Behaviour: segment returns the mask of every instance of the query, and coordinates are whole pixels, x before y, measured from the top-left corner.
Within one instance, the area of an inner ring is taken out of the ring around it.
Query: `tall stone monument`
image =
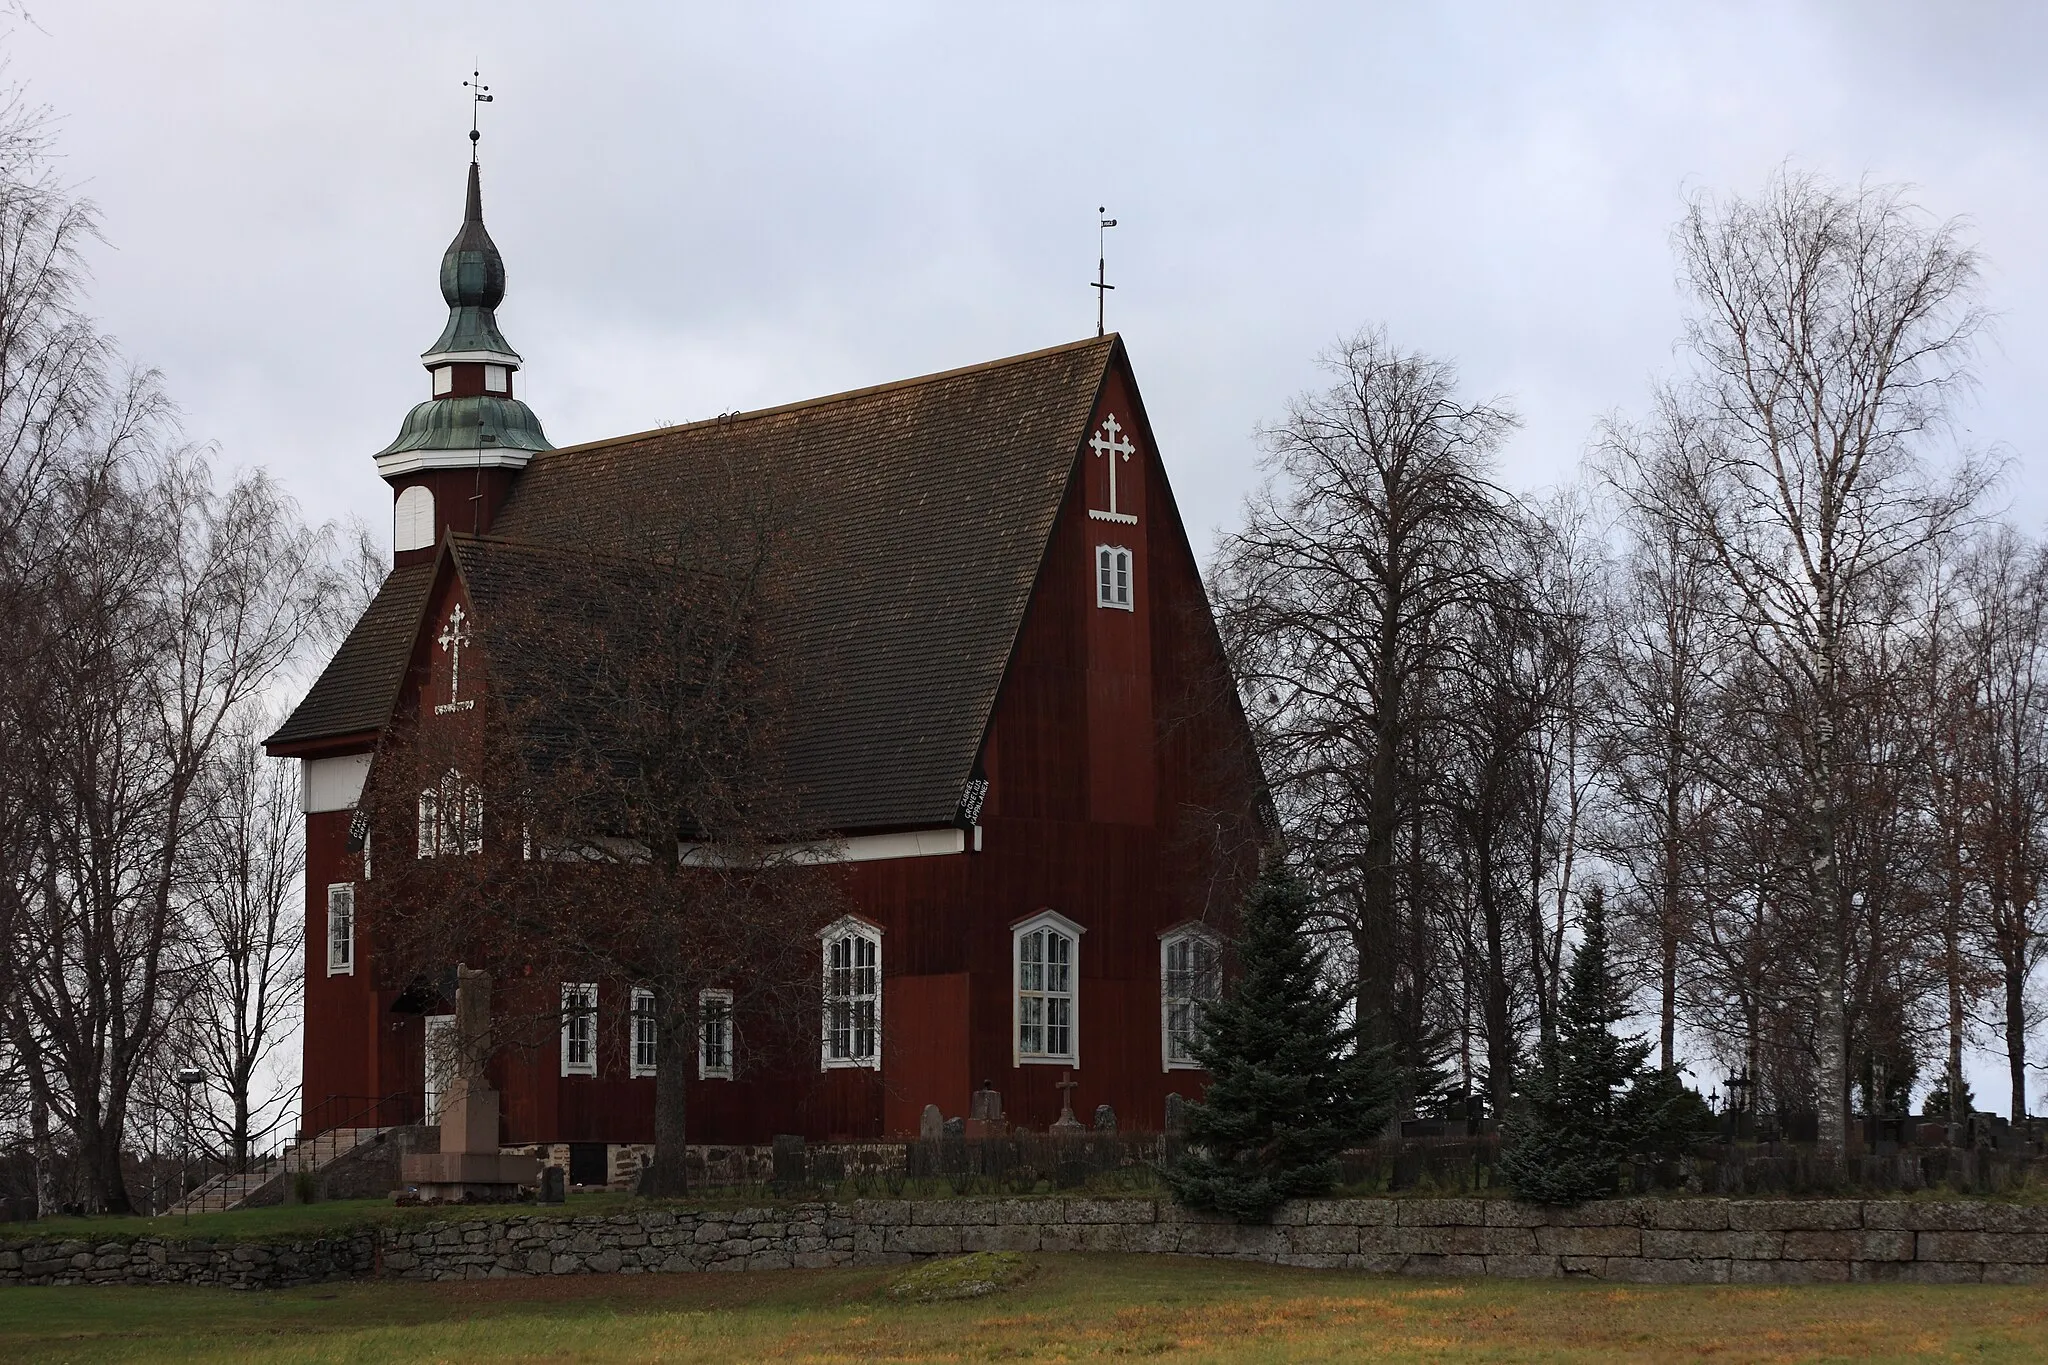
[[[521,1187],[538,1187],[541,1163],[536,1157],[502,1154],[498,1146],[500,1098],[484,1076],[490,1050],[491,979],[487,973],[458,966],[454,1037],[448,1085],[440,1100],[440,1152],[403,1156],[400,1174],[408,1188],[400,1194],[415,1196],[424,1203],[505,1202],[519,1198]]]

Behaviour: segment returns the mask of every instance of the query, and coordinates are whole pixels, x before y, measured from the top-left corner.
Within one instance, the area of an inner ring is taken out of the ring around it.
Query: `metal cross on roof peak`
[[[1098,280],[1091,285],[1098,291],[1098,320],[1097,337],[1105,334],[1105,307],[1106,293],[1116,287],[1106,282],[1106,230],[1117,226],[1117,219],[1099,216],[1106,213],[1106,206],[1098,206],[1099,219],[1098,242],[1099,249]]]

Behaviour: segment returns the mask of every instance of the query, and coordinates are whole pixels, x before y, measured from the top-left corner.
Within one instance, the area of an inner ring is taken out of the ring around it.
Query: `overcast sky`
[[[2007,497],[2030,530],[2048,516],[2030,404],[2048,356],[2041,17],[2023,5],[1098,5],[703,5],[136,3],[30,4],[34,24],[13,39],[13,73],[59,115],[65,173],[101,205],[109,247],[96,256],[95,308],[134,358],[161,367],[195,437],[217,442],[225,464],[267,464],[318,518],[359,513],[388,535],[389,496],[370,463],[428,384],[416,358],[445,321],[434,272],[460,216],[472,60],[499,97],[483,111],[486,217],[511,275],[500,322],[526,360],[524,394],[560,445],[969,364],[1087,335],[1094,328],[1095,206],[1110,207],[1111,326],[1123,331],[1198,552],[1258,477],[1253,429],[1315,378],[1314,357],[1342,333],[1383,322],[1397,342],[1456,359],[1474,396],[1506,395],[1526,417],[1500,472],[1509,486],[1531,490],[1571,479],[1602,414],[1640,410],[1652,377],[1671,368],[1680,314],[1668,234],[1689,192],[1754,190],[1785,160],[1840,178],[1908,182],[1931,213],[1967,216],[1987,258],[1986,301],[2001,315],[1964,436],[2014,457]]]

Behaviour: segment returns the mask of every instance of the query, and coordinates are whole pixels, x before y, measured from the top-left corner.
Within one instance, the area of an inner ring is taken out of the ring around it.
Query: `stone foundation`
[[[769,1269],[886,1264],[979,1250],[1104,1251],[1222,1257],[1381,1274],[1580,1278],[1639,1283],[1793,1283],[1871,1281],[2048,1283],[2048,1208],[1982,1201],[1642,1199],[1551,1209],[1500,1200],[1398,1198],[1307,1201],[1286,1206],[1272,1225],[1243,1227],[1150,1199],[1043,1198],[817,1202],[724,1211],[656,1206],[604,1217],[546,1213],[437,1220],[302,1241],[233,1245],[146,1238],[135,1242],[19,1241],[0,1244],[0,1283],[176,1283],[276,1287],[340,1278],[463,1279],[563,1274]]]

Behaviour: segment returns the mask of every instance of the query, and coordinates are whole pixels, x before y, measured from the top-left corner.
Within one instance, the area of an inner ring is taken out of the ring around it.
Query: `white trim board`
[[[774,852],[794,863],[806,865],[838,864],[960,854],[967,851],[968,832],[955,826],[875,835],[855,836],[833,842],[780,846]],[[685,863],[704,863],[710,860],[702,845],[684,844],[681,854]],[[975,830],[975,847],[979,849],[979,826]]]
[[[372,755],[365,753],[344,756],[301,760],[301,813],[314,813],[350,809],[357,804],[369,771]]]

